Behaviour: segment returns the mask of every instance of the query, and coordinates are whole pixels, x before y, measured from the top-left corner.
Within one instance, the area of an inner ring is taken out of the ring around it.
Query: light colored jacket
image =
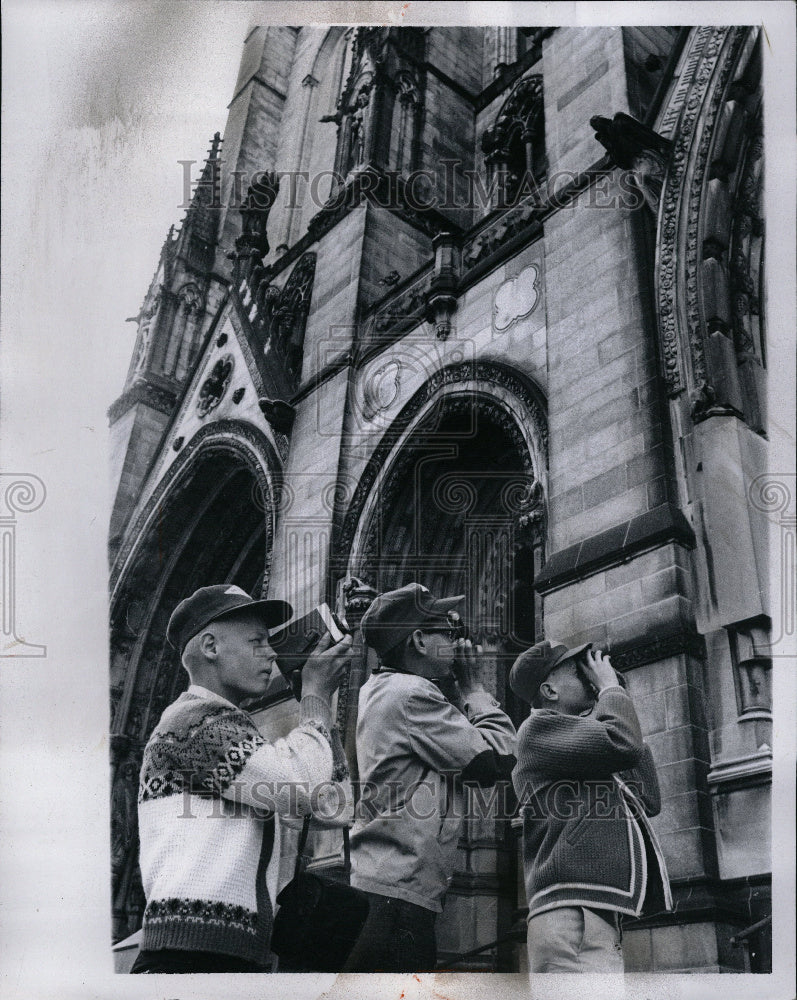
[[[401,899],[440,913],[441,901],[456,865],[456,853],[462,818],[463,783],[489,785],[509,775],[515,762],[516,731],[508,717],[488,692],[476,692],[465,701],[465,715],[448,701],[433,682],[414,675],[385,670],[375,673],[360,690],[356,740],[361,792],[351,839],[352,885],[377,894]]]

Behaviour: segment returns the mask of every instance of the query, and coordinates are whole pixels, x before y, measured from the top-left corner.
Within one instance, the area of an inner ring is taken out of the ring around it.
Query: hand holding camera
[[[339,686],[351,659],[352,651],[352,638],[350,634],[344,635],[338,642],[333,642],[332,634],[326,633],[318,643],[304,665],[302,687],[303,693],[315,695],[325,700],[329,700]]]
[[[466,695],[483,688],[479,676],[479,659],[484,651],[480,644],[473,645],[471,639],[459,637],[454,644],[454,662],[453,671],[462,694]]]
[[[328,700],[338,687],[351,657],[352,637],[345,622],[334,615],[326,604],[320,604],[302,618],[291,621],[278,632],[268,638],[277,656],[277,665],[292,689],[295,697],[300,701],[303,690]],[[310,686],[303,688],[303,676]]]
[[[586,655],[586,665],[582,668],[585,679],[595,690],[597,695],[605,688],[619,685],[626,688],[625,679],[612,667],[609,655],[599,649],[595,650],[588,649]]]

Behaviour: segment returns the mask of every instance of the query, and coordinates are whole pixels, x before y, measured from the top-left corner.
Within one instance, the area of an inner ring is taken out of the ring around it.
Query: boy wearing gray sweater
[[[529,908],[527,945],[530,972],[624,972],[619,914],[639,915],[645,903],[671,909],[669,883],[661,849],[648,818],[660,812],[659,788],[651,752],[643,740],[631,697],[607,657],[587,644],[571,648],[549,639],[520,654],[510,673],[510,687],[533,708],[518,732],[518,762],[512,775],[523,818],[524,877]]]

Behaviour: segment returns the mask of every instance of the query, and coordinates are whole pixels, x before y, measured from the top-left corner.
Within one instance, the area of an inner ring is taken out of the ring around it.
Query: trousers
[[[596,910],[581,906],[565,906],[555,908],[533,916],[528,921],[527,947],[530,973],[624,973],[624,968],[618,912],[608,910]]]
[[[436,962],[435,912],[407,901],[372,893],[367,893],[369,900],[369,915],[344,967],[343,972],[419,972],[434,971]]]

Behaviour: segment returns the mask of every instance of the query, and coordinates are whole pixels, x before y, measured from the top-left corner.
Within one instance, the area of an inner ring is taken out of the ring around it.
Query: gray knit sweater
[[[533,710],[518,733],[518,763],[512,775],[523,817],[524,874],[530,915],[560,906],[580,905],[637,915],[641,912],[651,874],[663,893],[666,908],[672,906],[663,855],[647,816],[657,814],[660,808],[659,788],[651,752],[643,741],[637,716],[629,695],[619,686],[602,690],[593,713],[587,717],[571,716],[544,710]]]

